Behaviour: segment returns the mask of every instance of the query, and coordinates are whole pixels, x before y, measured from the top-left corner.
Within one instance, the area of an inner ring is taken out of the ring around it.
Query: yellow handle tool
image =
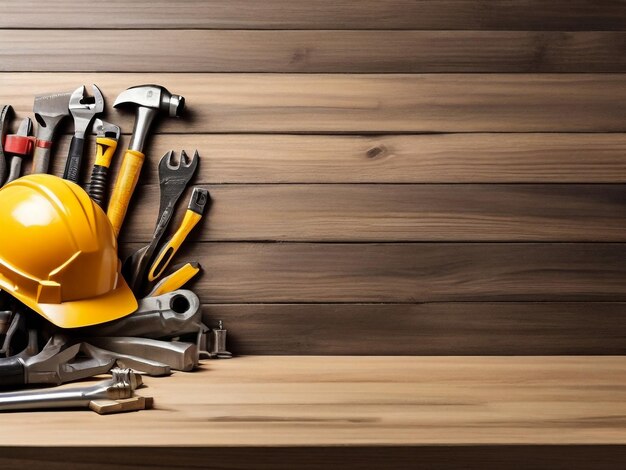
[[[99,206],[104,207],[106,193],[108,181],[108,173],[112,158],[117,148],[118,141],[120,137],[120,128],[113,124],[97,119],[96,120],[93,127],[97,130],[96,139],[96,160],[92,170],[91,179],[88,188],[89,195]]]
[[[117,146],[117,140],[111,138],[105,137],[96,137],[96,157],[95,164],[104,167],[109,168],[112,160],[113,154],[115,153]]]
[[[193,191],[188,207],[182,222],[172,237],[161,249],[151,266],[148,272],[148,281],[152,282],[162,275],[169,263],[184,241],[190,232],[202,218],[205,209],[209,199],[209,194],[206,189],[195,187]]]
[[[162,295],[181,288],[200,271],[200,265],[196,261],[191,263],[187,263],[183,266],[168,276],[159,281],[148,295],[148,297],[153,297]]]
[[[128,149],[125,153],[122,163],[113,191],[108,208],[107,215],[111,222],[116,236],[118,236],[122,226],[132,195],[137,184],[143,163],[145,159],[145,155],[139,151]]]

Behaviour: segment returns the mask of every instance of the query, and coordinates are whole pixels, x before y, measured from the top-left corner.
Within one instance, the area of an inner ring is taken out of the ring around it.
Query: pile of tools
[[[86,388],[55,390],[17,391],[0,394],[0,410],[49,409],[87,407],[101,414],[149,408],[153,400],[133,393],[142,384],[141,375],[164,376],[176,371],[190,371],[197,367],[201,358],[228,358],[232,355],[226,349],[226,332],[221,321],[212,329],[203,323],[200,299],[192,292],[181,288],[201,270],[197,262],[183,263],[168,270],[171,261],[186,237],[202,218],[211,197],[206,189],[194,186],[182,221],[166,242],[162,243],[178,202],[198,168],[198,151],[190,158],[183,150],[176,164],[173,150],[162,157],[158,166],[160,189],[160,209],[151,242],[128,256],[122,267],[106,256],[107,245],[119,235],[145,158],[143,148],[151,124],[159,113],[179,118],[184,108],[184,98],[156,85],[146,85],[129,88],[118,96],[113,107],[134,105],[136,109],[135,125],[108,203],[107,199],[108,173],[121,133],[120,127],[95,117],[104,111],[104,97],[95,84],[89,97],[83,85],[72,92],[36,96],[33,109],[38,126],[34,137],[32,119],[24,118],[15,134],[8,134],[11,106],[0,106],[0,188],[0,219],[3,210],[10,211],[10,217],[22,217],[14,226],[20,230],[31,225],[51,223],[57,216],[40,216],[40,212],[56,210],[69,219],[58,225],[96,239],[80,242],[78,235],[62,236],[59,247],[51,243],[48,263],[45,247],[21,258],[11,249],[12,241],[6,234],[0,249],[0,388],[18,389],[34,384],[58,385],[108,373],[113,377]],[[74,128],[62,180],[48,175],[55,131],[62,119],[71,115],[74,120]],[[89,289],[67,295],[60,280],[63,276],[91,276],[79,266],[71,273],[81,255],[91,267],[96,260],[95,271],[111,272]],[[96,158],[85,191],[78,187],[85,148],[85,137],[91,127],[96,135]],[[82,243],[90,248],[71,248],[67,260],[57,260],[69,241],[80,247]],[[31,174],[22,178],[23,160],[33,157]],[[36,263],[36,268],[16,268],[16,259]],[[56,207],[62,200],[68,200],[64,207]],[[106,227],[95,228],[104,219]],[[80,233],[81,223],[89,229]],[[89,259],[89,249],[97,253]],[[38,216],[46,220],[33,222]]]

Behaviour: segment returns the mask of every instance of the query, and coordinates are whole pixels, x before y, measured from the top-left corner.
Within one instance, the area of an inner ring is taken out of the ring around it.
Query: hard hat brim
[[[118,319],[133,313],[138,307],[138,302],[122,276],[120,275],[115,289],[101,296],[84,300],[68,301],[58,304],[38,303],[29,297],[7,289],[8,293],[42,316],[55,325],[62,328],[76,328],[100,324]],[[0,287],[7,281],[0,273]]]

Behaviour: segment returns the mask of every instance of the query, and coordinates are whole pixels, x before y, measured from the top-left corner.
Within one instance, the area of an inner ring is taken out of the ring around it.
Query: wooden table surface
[[[80,446],[323,446],[450,445],[471,444],[494,445],[626,444],[624,421],[626,414],[626,362],[618,356],[590,357],[540,356],[518,357],[390,357],[248,356],[226,361],[208,361],[195,373],[178,373],[168,378],[146,378],[147,387],[138,392],[155,398],[155,409],[132,413],[104,416],[87,411],[13,413],[0,415],[2,429],[12,429],[3,436],[3,445]]]

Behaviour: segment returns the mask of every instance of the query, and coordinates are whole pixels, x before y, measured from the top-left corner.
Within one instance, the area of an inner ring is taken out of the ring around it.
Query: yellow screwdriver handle
[[[198,214],[197,212],[188,209],[181,224],[170,240],[165,245],[161,250],[152,265],[148,273],[148,279],[151,283],[162,274],[177,251],[185,240],[189,233],[202,218],[202,214]]]
[[[115,184],[108,208],[107,215],[111,222],[116,236],[118,236],[122,226],[130,201],[138,180],[145,157],[144,153],[129,149],[125,153],[119,173],[117,178]]]
[[[187,263],[182,267],[170,275],[160,281],[159,282],[148,295],[148,297],[152,297],[162,295],[181,288],[200,271],[200,265],[196,262],[191,263]]]

